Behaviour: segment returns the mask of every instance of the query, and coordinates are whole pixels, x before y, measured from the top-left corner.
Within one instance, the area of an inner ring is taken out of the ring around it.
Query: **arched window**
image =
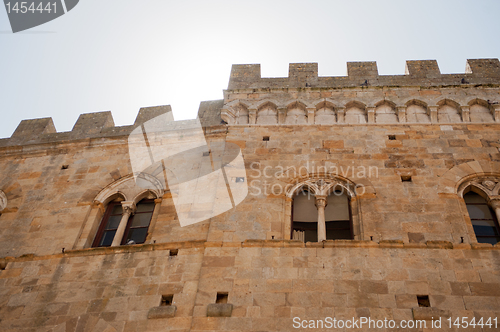
[[[353,239],[352,222],[349,197],[343,190],[333,190],[328,196],[320,195],[314,195],[308,188],[303,188],[293,197],[292,214],[292,231],[291,238],[305,242],[315,242],[324,240]]]
[[[500,241],[500,228],[495,213],[488,204],[485,198],[472,191],[470,191],[463,195],[475,234],[478,242],[481,243],[488,243],[495,244]]]
[[[300,240],[304,242],[318,242],[318,211],[315,205],[315,196],[306,188],[302,188],[293,199],[292,214],[292,239]]]
[[[352,222],[349,198],[343,190],[335,190],[327,197],[327,204],[325,208],[326,236],[326,240],[347,239],[353,239],[352,228]]]
[[[155,206],[154,200],[148,199],[142,200],[135,205],[131,202],[125,202],[118,199],[109,203],[107,207],[95,238],[92,247],[101,247],[134,244],[141,244],[145,242]]]

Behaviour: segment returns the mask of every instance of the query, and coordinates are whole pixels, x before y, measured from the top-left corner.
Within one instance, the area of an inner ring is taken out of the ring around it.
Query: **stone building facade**
[[[0,331],[279,331],[308,330],[314,325],[328,331],[327,316],[339,320],[393,320],[400,328],[361,326],[358,331],[438,331],[430,326],[441,317],[443,331],[499,331],[500,295],[500,253],[498,220],[500,216],[500,62],[496,59],[467,60],[465,74],[441,74],[436,61],[407,61],[405,75],[379,76],[375,62],[347,63],[347,77],[319,77],[317,63],[291,64],[287,78],[261,78],[259,65],[234,65],[224,99],[200,103],[199,117],[209,148],[217,142],[235,143],[241,150],[247,172],[240,180],[248,184],[248,195],[239,205],[204,221],[181,227],[174,202],[175,194],[168,186],[138,187],[129,156],[129,136],[133,130],[171,111],[169,106],[141,108],[134,125],[116,127],[110,112],[82,114],[71,132],[56,132],[51,118],[23,120],[10,138],[0,139]],[[484,323],[473,328],[446,324],[462,317]],[[410,330],[399,326],[404,320],[427,324]]]

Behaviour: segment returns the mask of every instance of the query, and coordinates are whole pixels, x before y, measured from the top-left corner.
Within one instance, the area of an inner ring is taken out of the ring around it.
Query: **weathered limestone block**
[[[170,318],[174,317],[177,309],[178,308],[174,305],[170,305],[166,306],[160,306],[151,308],[148,312],[147,317],[149,319],[153,319]]]
[[[225,303],[211,303],[213,304],[208,304],[207,309],[207,317],[231,317],[231,316],[233,309],[233,304]]]

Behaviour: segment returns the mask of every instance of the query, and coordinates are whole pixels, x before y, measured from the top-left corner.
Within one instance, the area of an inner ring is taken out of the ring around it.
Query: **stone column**
[[[336,107],[337,115],[337,123],[344,123],[345,121],[345,107],[338,107],[337,109]]]
[[[498,199],[494,199],[490,200],[490,204],[493,209],[494,209],[497,219],[498,220],[500,220],[500,199],[496,198]]]
[[[366,108],[367,114],[367,119],[368,123],[375,123],[375,107],[368,107]]]
[[[257,109],[255,108],[251,108],[247,111],[249,111],[249,124],[256,124]]]
[[[437,123],[438,121],[438,106],[430,106],[428,107],[429,111],[429,114],[431,123]]]
[[[468,106],[462,106],[460,107],[462,119],[463,122],[470,122],[470,107]]]
[[[278,124],[284,124],[286,122],[286,118],[287,108],[281,107],[279,107],[278,110]]]
[[[398,121],[401,123],[405,123],[406,121],[406,106],[399,106],[397,107],[398,117]]]
[[[124,201],[122,202],[121,202],[123,210],[123,214],[120,222],[116,232],[112,243],[111,246],[120,246],[130,215],[134,213],[136,209],[135,203],[134,203],[130,201]]]
[[[318,196],[317,194],[316,199],[316,204],[318,211],[318,242],[321,242],[326,240],[326,229],[325,212],[325,208],[327,204],[326,200],[326,196]]]
[[[307,108],[307,112],[308,124],[310,124],[310,125],[315,123],[315,114],[316,108]]]

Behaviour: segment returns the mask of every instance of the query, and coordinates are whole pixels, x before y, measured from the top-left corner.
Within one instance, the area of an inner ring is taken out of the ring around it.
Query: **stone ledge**
[[[35,261],[68,257],[78,257],[141,252],[196,248],[203,249],[207,247],[221,248],[225,247],[242,248],[248,247],[269,248],[315,248],[322,249],[345,248],[376,248],[385,249],[389,248],[398,249],[433,249],[456,250],[500,250],[500,242],[494,245],[483,243],[453,243],[446,241],[428,241],[425,243],[405,243],[400,240],[383,240],[378,243],[367,240],[327,240],[323,242],[310,242],[304,243],[298,240],[257,240],[253,239],[242,242],[225,242],[217,241],[211,242],[201,241],[191,241],[164,243],[128,245],[129,246],[90,248],[84,249],[66,250],[62,253],[49,255],[37,256],[33,254],[25,254],[18,257],[6,256],[8,257],[0,257],[0,261],[11,262]]]
[[[176,315],[175,314],[177,307],[174,305],[169,305],[167,306],[160,306],[151,308],[148,312],[147,318],[150,319],[172,318]]]
[[[451,249],[453,248],[453,244],[451,242],[445,241],[426,241],[427,247],[427,248],[434,249]]]
[[[228,303],[216,303],[214,304],[209,304],[207,307],[207,317],[231,317],[232,312],[233,308],[233,305]]]
[[[382,248],[403,248],[404,246],[404,244],[402,240],[381,240],[379,243],[379,247]]]

